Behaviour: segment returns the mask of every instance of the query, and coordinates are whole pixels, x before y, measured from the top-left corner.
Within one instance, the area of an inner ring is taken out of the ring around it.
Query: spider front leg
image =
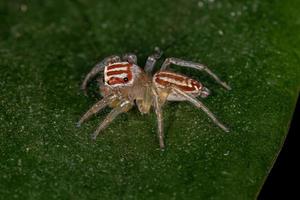
[[[109,64],[121,61],[120,57],[115,55],[114,55],[106,58],[100,62],[95,65],[92,69],[86,76],[81,86],[81,88],[84,92],[85,94],[87,93],[86,90],[88,82],[93,78],[100,72],[103,71],[105,66]]]
[[[161,57],[163,53],[159,48],[155,48],[155,50],[154,54],[153,54],[147,58],[147,60],[144,68],[145,72],[149,74],[153,71],[156,61]]]
[[[137,56],[136,55],[131,53],[126,53],[128,54],[125,54],[122,56],[122,60],[125,61],[126,61],[132,64],[136,64],[137,66]]]
[[[127,100],[123,101],[121,101],[118,105],[118,106],[113,109],[100,124],[93,134],[91,135],[92,139],[96,139],[96,138],[100,132],[104,129],[120,114],[126,112],[132,107],[132,103]]]
[[[210,75],[213,79],[220,84],[225,88],[228,90],[231,90],[231,87],[226,83],[220,80],[220,78],[209,69],[209,68],[202,64],[189,61],[181,60],[183,59],[173,58],[167,58],[164,62],[160,70],[165,70],[172,64],[184,67],[193,68],[202,71],[204,71]]]
[[[92,106],[81,118],[78,122],[77,125],[77,127],[80,127],[81,124],[93,115],[97,113],[102,109],[109,105],[109,103],[115,99],[116,97],[115,95],[111,95],[106,97],[105,97]]]
[[[158,135],[160,147],[162,149],[164,149],[165,145],[164,144],[164,139],[163,124],[163,120],[162,113],[161,104],[158,93],[157,92],[154,87],[152,90],[154,98],[154,107],[157,118],[158,130]]]
[[[229,132],[229,129],[223,125],[205,105],[195,97],[189,94],[188,94],[181,90],[176,87],[172,87],[172,91],[177,94],[184,98],[187,102],[188,101],[194,105],[198,108],[202,109],[212,120],[215,124],[219,126],[220,128],[226,132]]]

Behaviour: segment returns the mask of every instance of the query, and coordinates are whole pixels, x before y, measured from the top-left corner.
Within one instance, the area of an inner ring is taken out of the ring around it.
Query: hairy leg
[[[81,86],[81,88],[84,92],[86,95],[86,90],[88,82],[93,78],[100,72],[103,71],[105,66],[112,63],[121,61],[120,60],[120,57],[115,55],[114,55],[106,58],[100,62],[95,65],[92,69],[86,76]]]
[[[173,58],[167,58],[164,62],[160,70],[165,70],[172,64],[180,66],[185,67],[196,69],[202,71],[204,71],[210,75],[214,80],[220,84],[225,88],[229,90],[232,88],[226,83],[220,80],[220,78],[209,69],[209,68],[202,64],[189,61],[181,60],[183,59]]]
[[[159,100],[159,96],[155,88],[152,88],[152,90],[154,98],[154,108],[156,113],[158,126],[158,135],[160,147],[162,149],[164,149],[165,145],[164,144],[164,138],[163,125],[163,121],[161,105]]]
[[[135,54],[131,53],[126,53],[128,54],[125,54],[122,56],[122,60],[125,61],[129,62],[130,63],[138,65],[137,64],[137,56]]]
[[[92,139],[96,139],[96,138],[100,132],[104,129],[120,114],[126,112],[132,107],[132,102],[131,104],[128,100],[120,102],[120,104],[112,110],[111,111],[106,117],[100,124],[93,134],[91,135]]]
[[[229,132],[229,129],[223,125],[205,105],[195,97],[186,93],[179,89],[175,87],[173,87],[172,90],[179,95],[180,95],[186,99],[186,101],[188,101],[194,105],[198,108],[202,109],[212,120],[215,124],[219,126],[220,128],[226,132]]]
[[[163,53],[159,48],[155,48],[155,50],[154,54],[150,55],[147,60],[144,68],[145,72],[149,74],[153,71],[156,61],[161,57]]]
[[[93,115],[97,113],[102,109],[106,107],[115,97],[116,96],[113,95],[105,97],[92,106],[81,118],[78,122],[77,125],[79,128],[81,124],[88,119]]]

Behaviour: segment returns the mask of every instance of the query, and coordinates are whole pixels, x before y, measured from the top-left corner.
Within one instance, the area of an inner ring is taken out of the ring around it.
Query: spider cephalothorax
[[[157,59],[161,57],[161,52],[158,52],[148,57],[144,70],[137,65],[137,57],[133,54],[126,54],[121,58],[118,56],[111,56],[96,64],[90,72],[88,73],[83,82],[81,87],[85,92],[88,82],[100,72],[104,72],[103,80],[100,81],[100,91],[103,98],[90,108],[82,117],[78,123],[79,126],[90,117],[98,112],[105,107],[109,106],[113,108],[112,110],[96,130],[92,136],[95,139],[100,132],[109,125],[110,122],[118,115],[129,110],[135,104],[141,113],[148,113],[153,105],[157,117],[158,127],[158,134],[160,147],[164,149],[164,140],[162,114],[162,106],[167,101],[188,101],[204,111],[220,128],[227,132],[229,130],[221,123],[217,119],[201,101],[197,97],[205,98],[210,94],[209,90],[198,81],[183,75],[167,70],[171,64],[186,67],[197,69],[206,72],[225,88],[230,89],[228,85],[220,80],[218,77],[205,66],[201,64],[174,58],[167,58],[164,62],[160,70],[152,76],[151,74]]]

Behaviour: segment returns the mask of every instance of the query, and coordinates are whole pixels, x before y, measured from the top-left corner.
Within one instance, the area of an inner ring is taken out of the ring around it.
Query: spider
[[[211,92],[198,81],[183,75],[174,72],[169,69],[171,64],[194,69],[206,72],[217,82],[227,89],[231,89],[229,85],[219,79],[209,68],[202,64],[183,60],[176,58],[166,58],[159,71],[152,76],[151,74],[157,60],[161,57],[162,52],[157,49],[151,56],[148,56],[144,69],[137,65],[137,56],[131,53],[126,54],[121,57],[115,55],[107,57],[103,60],[95,65],[92,69],[86,76],[80,88],[86,93],[87,86],[88,82],[101,72],[105,72],[103,79],[98,80],[101,94],[103,98],[92,106],[81,118],[77,123],[78,127],[89,118],[107,106],[114,108],[111,111],[101,123],[92,135],[92,139],[96,139],[99,133],[104,129],[120,114],[126,112],[136,105],[142,114],[149,113],[151,107],[153,106],[157,117],[159,145],[162,150],[165,147],[163,125],[162,106],[168,101],[188,101],[198,108],[202,109],[211,119],[217,125],[226,132],[230,130],[222,124],[214,115],[197,97],[206,98]]]

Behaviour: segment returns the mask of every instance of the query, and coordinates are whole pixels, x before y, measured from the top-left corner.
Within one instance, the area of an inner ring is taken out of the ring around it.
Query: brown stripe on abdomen
[[[108,71],[114,69],[126,67],[130,67],[133,65],[131,63],[125,62],[123,63],[115,63],[108,66],[107,69]]]
[[[123,74],[123,73],[128,75],[130,72],[129,70],[118,70],[114,71],[109,71],[105,74],[108,76],[116,75]]]
[[[176,74],[174,73],[162,71],[162,72],[157,73],[156,76],[160,77],[164,77],[176,80],[177,81],[183,82],[187,80],[188,78],[181,75]]]

